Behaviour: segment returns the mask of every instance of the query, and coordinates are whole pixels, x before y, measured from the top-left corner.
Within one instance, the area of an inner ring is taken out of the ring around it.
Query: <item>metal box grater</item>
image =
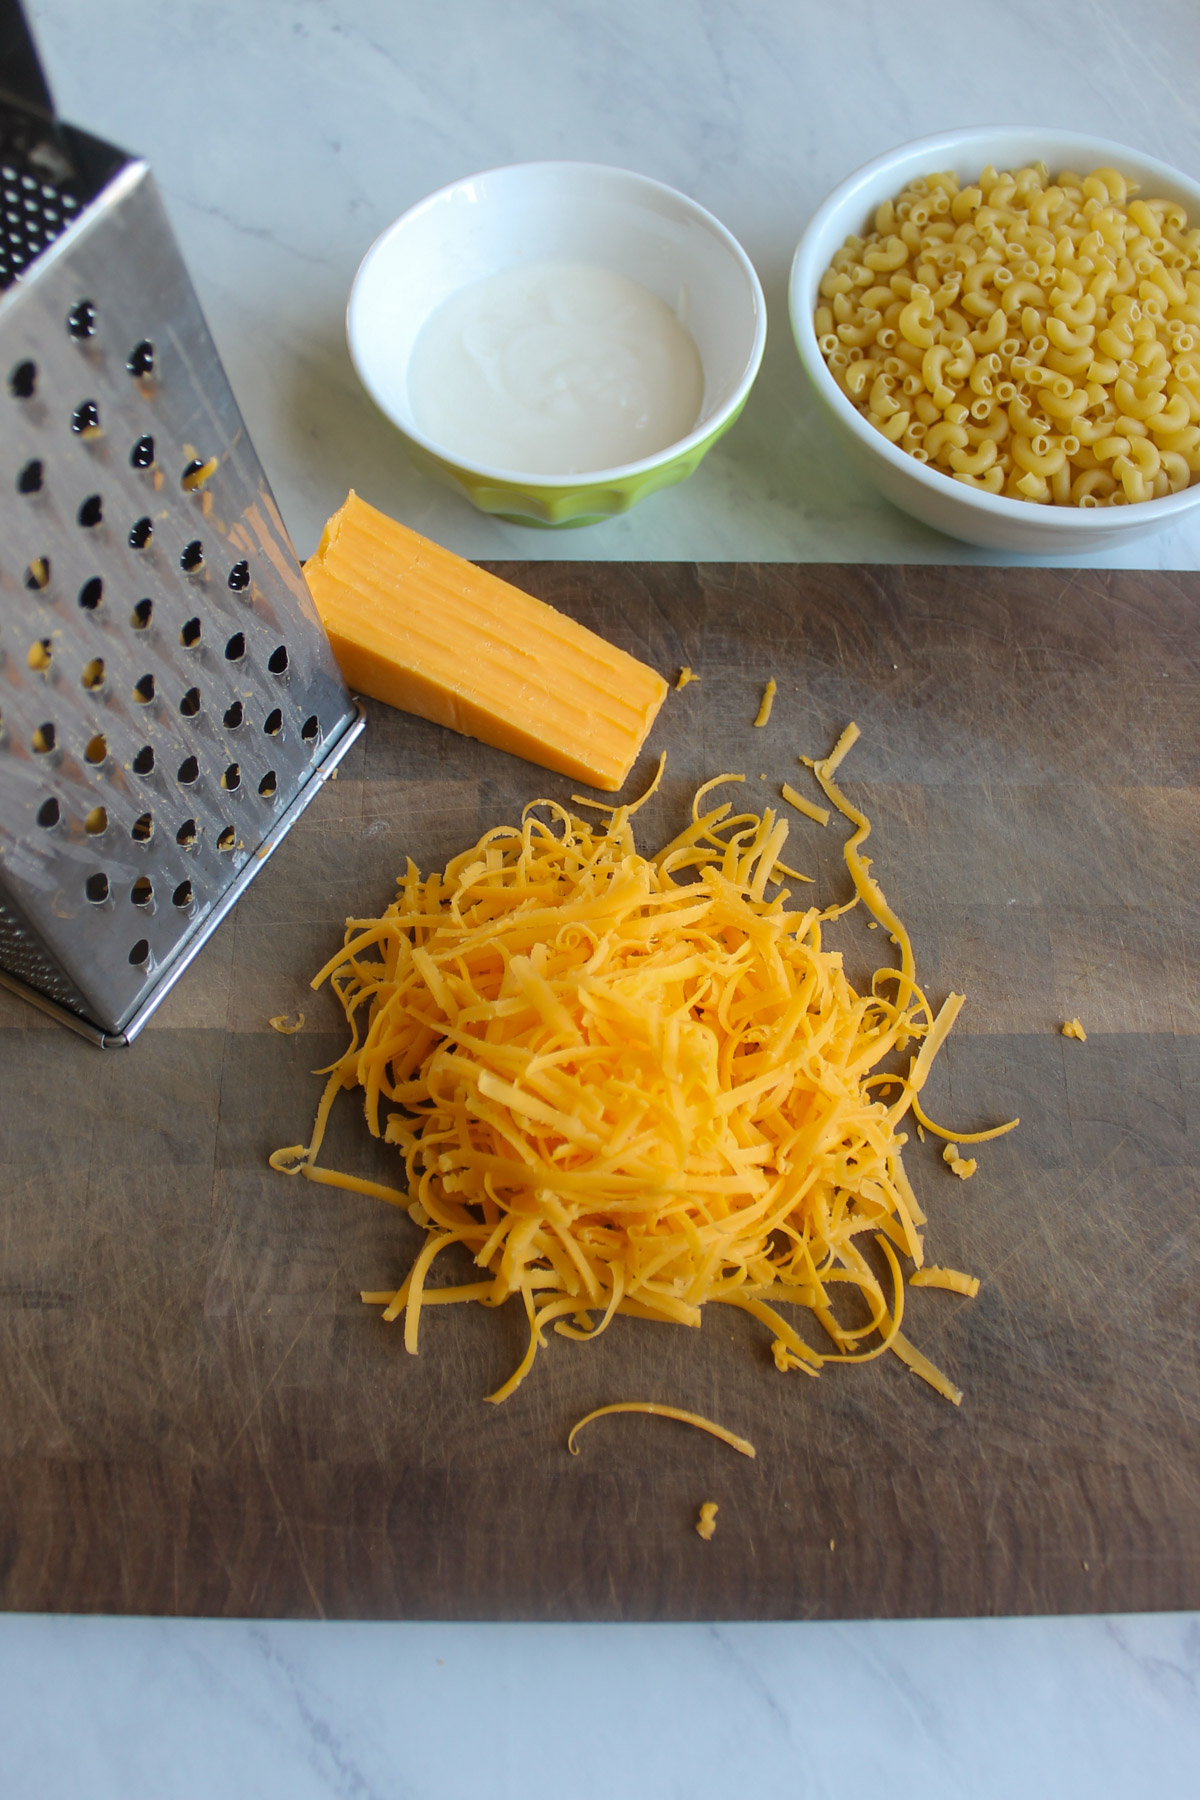
[[[0,8],[0,664],[0,980],[100,1044],[129,1043],[362,729],[362,714],[348,696],[206,326],[147,164],[55,120],[20,10],[8,0]]]

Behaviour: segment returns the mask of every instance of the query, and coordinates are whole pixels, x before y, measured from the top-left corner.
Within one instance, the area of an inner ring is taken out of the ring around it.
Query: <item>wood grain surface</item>
[[[482,1403],[523,1351],[523,1317],[459,1306],[426,1315],[417,1359],[357,1294],[400,1280],[420,1235],[395,1208],[270,1173],[268,1152],[306,1138],[324,1064],[342,1043],[333,1006],[306,982],[340,940],[344,917],[381,908],[408,854],[426,871],[541,794],[566,796],[574,785],[422,722],[373,706],[366,735],[132,1049],[102,1053],[0,994],[0,1597],[7,1608],[201,1614],[566,1619],[955,1615],[1200,1607],[1200,1221],[1200,577],[1113,571],[525,563],[501,571],[673,675],[689,663],[701,679],[669,698],[630,789],[667,749],[667,781],[638,824],[647,848],[673,832],[699,779],[740,770],[765,803],[854,717],[864,736],[843,771],[849,793],[875,818],[875,872],[912,931],[919,971],[934,999],[957,986],[969,999],[927,1095],[931,1110],[963,1128],[1020,1113],[1021,1130],[980,1150],[978,1176],[960,1184],[929,1144],[911,1146],[907,1165],[928,1212],[931,1258],[981,1275],[979,1299],[912,1290],[904,1327],[966,1390],[956,1410],[890,1358],[808,1380],[775,1372],[765,1331],[724,1309],[698,1332],[622,1319],[594,1347],[553,1338],[529,1381],[500,1409]],[[603,1420],[567,1456],[567,1429],[589,1407],[634,1396],[707,1411],[758,1445],[755,1463],[682,1426],[640,1416]],[[821,902],[848,892],[839,831],[796,819],[788,855],[815,876]],[[344,1098],[325,1160],[390,1181],[398,1170]],[[879,945],[851,918],[841,941],[859,976]],[[768,675],[780,688],[768,727],[751,725]],[[702,1500],[721,1507],[711,1544],[692,1529]],[[300,1006],[305,1030],[284,1038],[266,1021]],[[1064,1041],[1056,1027],[1078,1014],[1088,1042]]]

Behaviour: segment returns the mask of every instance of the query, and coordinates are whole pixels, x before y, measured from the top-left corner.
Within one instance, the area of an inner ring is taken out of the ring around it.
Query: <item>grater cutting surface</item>
[[[343,748],[356,719],[263,473],[252,449],[146,164],[129,161],[101,192],[65,228],[0,298],[0,362],[3,468],[0,478],[0,968],[112,1034],[125,1030],[272,844],[318,771]]]

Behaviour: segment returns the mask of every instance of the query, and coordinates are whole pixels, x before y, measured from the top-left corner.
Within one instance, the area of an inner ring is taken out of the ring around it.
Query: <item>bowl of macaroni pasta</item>
[[[1155,159],[1113,142],[1060,130],[998,127],[950,131],[900,147],[852,174],[817,210],[796,248],[789,285],[789,312],[800,361],[851,457],[890,501],[937,530],[991,549],[1063,555],[1101,550],[1176,521],[1200,502],[1200,184]]]

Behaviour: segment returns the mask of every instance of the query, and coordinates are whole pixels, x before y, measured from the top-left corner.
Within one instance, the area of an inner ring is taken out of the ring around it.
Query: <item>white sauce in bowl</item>
[[[650,457],[690,434],[697,421],[704,394],[704,371],[691,334],[666,304],[635,282],[596,265],[550,262],[501,271],[452,294],[430,317],[415,340],[408,370],[409,400],[416,429],[447,453],[472,463],[523,473],[563,476],[604,470]]]

